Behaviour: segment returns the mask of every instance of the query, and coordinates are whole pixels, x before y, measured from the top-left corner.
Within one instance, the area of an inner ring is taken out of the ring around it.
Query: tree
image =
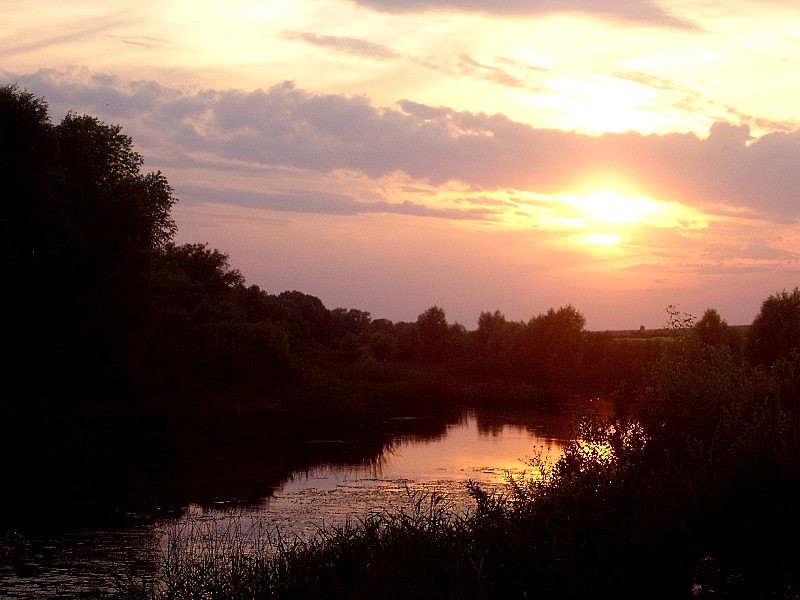
[[[203,243],[191,243],[180,245],[170,243],[165,246],[160,259],[160,270],[154,278],[158,296],[157,312],[170,311],[182,312],[188,319],[196,323],[202,323],[214,320],[231,320],[241,317],[246,319],[247,307],[243,300],[245,296],[244,277],[238,270],[230,267],[228,255]]]
[[[355,309],[347,309],[339,307],[330,311],[333,323],[335,336],[338,337],[348,334],[352,334],[359,338],[363,337],[367,332],[371,323],[371,316],[369,312]]]
[[[778,360],[789,356],[792,352],[800,349],[800,288],[796,288],[791,292],[783,291],[769,297],[763,302],[759,313],[754,320],[747,334],[747,353],[752,363],[769,367]]]
[[[58,156],[55,132],[49,118],[47,105],[44,100],[14,86],[2,86],[0,90],[0,224],[3,275],[6,279],[3,303],[6,325],[4,337],[9,352],[5,359],[9,377],[23,377],[31,364],[38,363],[45,367],[58,363],[63,354],[60,331],[71,314],[52,300],[57,297],[59,283],[68,283],[69,261],[59,244],[69,226],[58,193]],[[35,386],[44,384],[41,377],[27,384],[35,394]],[[10,389],[20,388],[9,384]]]
[[[69,198],[83,232],[90,243],[103,244],[102,255],[116,260],[119,254],[148,251],[163,248],[173,237],[177,227],[169,214],[175,201],[171,188],[161,172],[140,174],[143,158],[134,150],[131,138],[122,134],[120,125],[107,125],[90,116],[76,116],[70,112],[57,128],[61,161],[67,179]]]
[[[550,308],[546,314],[541,314],[530,320],[525,329],[522,353],[529,369],[537,383],[550,387],[566,388],[572,386],[581,374],[583,352],[585,348],[585,317],[570,304],[557,310]]]
[[[12,281],[39,280],[38,274],[34,275],[39,261],[40,249],[51,232],[41,227],[49,221],[57,221],[59,217],[54,218],[55,190],[57,159],[56,137],[48,115],[47,103],[30,93],[21,91],[15,86],[2,86],[0,90],[0,184],[2,188],[2,201],[0,205],[0,228],[4,242],[2,247],[4,272]]]
[[[278,297],[281,302],[286,308],[290,319],[287,324],[293,340],[302,344],[317,343],[327,343],[333,338],[333,320],[331,313],[317,297],[294,290],[281,292]]]
[[[165,248],[164,253],[166,261],[174,261],[175,265],[192,281],[201,285],[207,293],[215,296],[245,284],[245,279],[239,270],[230,267],[228,255],[217,249],[210,248],[204,243],[189,243],[181,245],[168,244]]]
[[[705,345],[716,347],[725,347],[729,349],[733,356],[740,356],[741,352],[741,338],[727,323],[719,314],[715,309],[707,309],[702,318],[693,326],[693,334]]]
[[[428,361],[437,362],[443,360],[447,351],[449,332],[448,324],[446,318],[445,311],[441,308],[434,305],[419,315],[416,324],[420,342],[419,355],[421,359]]]
[[[487,311],[481,312],[478,321],[478,327],[472,336],[474,343],[473,348],[475,364],[472,370],[491,376],[504,376],[515,370],[513,355],[518,333],[524,324],[509,322],[501,311],[496,310],[492,313]]]
[[[478,327],[476,335],[481,356],[485,358],[495,355],[500,351],[509,326],[508,322],[501,311],[497,310],[493,313],[482,311],[478,320]]]
[[[169,212],[175,201],[166,179],[159,173],[141,174],[142,159],[120,127],[106,125],[92,117],[69,114],[57,127],[50,124],[45,101],[12,85],[0,88],[0,183],[4,190],[0,225],[5,235],[3,255],[6,276],[14,283],[6,313],[13,316],[10,340],[21,363],[49,371],[52,376],[35,380],[41,384],[48,380],[63,395],[102,377],[120,384],[133,340],[146,325],[152,306],[150,276],[153,260],[171,239],[176,229]]]
[[[119,125],[107,125],[90,116],[80,116],[69,113],[55,129],[58,140],[60,175],[64,187],[60,194],[65,220],[64,237],[58,242],[69,261],[69,280],[59,282],[58,292],[62,302],[75,316],[76,331],[70,336],[79,344],[75,355],[83,357],[87,373],[106,373],[113,379],[124,378],[131,353],[140,340],[141,332],[149,329],[155,301],[150,276],[154,261],[172,238],[176,229],[169,212],[175,202],[171,188],[161,173],[140,173],[144,159],[134,150],[132,139],[122,133]]]

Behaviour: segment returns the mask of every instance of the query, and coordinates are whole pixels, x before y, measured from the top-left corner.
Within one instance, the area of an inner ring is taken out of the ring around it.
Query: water
[[[259,503],[244,505],[222,498],[218,502],[186,505],[176,518],[135,522],[121,528],[79,531],[38,539],[18,539],[10,532],[0,544],[0,598],[94,597],[97,590],[113,591],[115,576],[144,571],[156,558],[164,536],[196,531],[199,525],[207,531],[231,532],[233,526],[250,532],[281,531],[281,535],[306,539],[319,533],[320,528],[355,521],[371,513],[406,507],[419,493],[441,493],[453,510],[468,511],[472,507],[465,482],[472,479],[491,489],[502,485],[511,477],[520,478],[530,471],[529,460],[537,456],[555,461],[571,431],[576,415],[546,415],[525,413],[486,414],[468,410],[458,421],[445,426],[441,434],[397,434],[386,440],[381,455],[350,462],[320,463],[295,472]],[[317,440],[311,443],[336,449],[339,456],[347,440]],[[606,412],[607,404],[580,407]],[[397,429],[409,430],[407,422]]]

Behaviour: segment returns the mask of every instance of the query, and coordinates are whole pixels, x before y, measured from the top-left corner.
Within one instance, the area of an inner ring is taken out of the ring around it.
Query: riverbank
[[[176,561],[152,582],[137,582],[123,589],[120,596],[148,598],[188,597],[193,593],[213,593],[220,597],[327,598],[505,598],[522,597],[559,598],[690,598],[796,598],[800,591],[800,554],[796,545],[800,522],[796,507],[800,499],[799,363],[793,359],[768,372],[743,366],[727,352],[686,340],[675,344],[655,374],[652,386],[641,399],[636,420],[587,421],[555,466],[542,465],[542,478],[512,482],[501,495],[488,493],[480,486],[471,487],[476,510],[465,518],[455,514],[436,496],[423,496],[411,511],[381,514],[347,526],[323,531],[316,541],[279,547],[277,554],[240,555],[234,552],[212,558],[195,547],[173,557]]]

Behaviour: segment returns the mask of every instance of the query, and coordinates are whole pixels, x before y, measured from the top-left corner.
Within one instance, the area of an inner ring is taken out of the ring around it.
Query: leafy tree
[[[134,149],[132,139],[121,133],[121,126],[104,124],[93,117],[68,114],[56,128],[59,146],[60,167],[64,185],[62,200],[69,226],[64,241],[70,261],[70,281],[63,283],[59,292],[62,301],[73,310],[77,318],[78,334],[73,338],[80,341],[79,355],[86,357],[88,371],[124,375],[129,349],[134,348],[142,330],[147,328],[153,306],[149,274],[156,255],[169,243],[176,229],[169,212],[175,201],[171,188],[161,173],[141,174],[142,158]]]
[[[385,361],[396,357],[398,350],[398,335],[395,329],[395,325],[390,320],[383,318],[372,320],[369,325],[369,349],[373,357],[381,361]]]
[[[472,336],[474,343],[472,350],[475,354],[474,358],[476,365],[472,370],[493,377],[507,376],[516,370],[514,354],[518,336],[523,324],[514,322],[509,322],[501,311],[496,310],[492,313],[487,311],[481,313],[478,320],[478,327]]]
[[[238,270],[230,267],[228,255],[203,243],[192,243],[180,245],[167,244],[162,254],[162,268],[157,278],[157,284],[160,288],[160,306],[165,307],[169,310],[182,310],[194,322],[208,322],[214,320],[229,320],[244,317],[245,311],[239,304],[241,295],[240,288],[244,287],[244,278]]]
[[[769,297],[763,302],[759,313],[754,320],[748,332],[747,341],[748,356],[753,364],[770,366],[781,358],[789,356],[792,352],[800,349],[800,288],[796,288],[791,292],[783,291]]]
[[[57,296],[60,283],[68,283],[69,259],[59,244],[69,226],[65,209],[60,204],[58,178],[58,154],[55,132],[49,118],[47,105],[44,100],[13,86],[2,86],[0,90],[0,186],[2,193],[0,203],[0,231],[2,235],[2,265],[6,282],[3,300],[7,324],[4,338],[10,351],[5,359],[10,382],[26,373],[32,363],[47,368],[65,357],[60,331],[71,313],[52,300]],[[26,384],[31,392],[44,383],[41,377]]]
[[[479,351],[482,358],[488,359],[501,353],[503,349],[504,341],[508,335],[509,324],[504,315],[501,311],[497,310],[493,313],[487,312],[481,312],[478,321],[478,327],[476,335]]]
[[[372,320],[369,312],[355,309],[336,308],[331,311],[331,316],[333,323],[334,333],[337,338],[346,334],[352,334],[359,338],[365,335],[369,329]]]
[[[57,148],[55,132],[50,122],[47,105],[44,100],[13,86],[2,86],[0,90],[0,182],[3,190],[0,216],[3,244],[2,250],[4,271],[11,281],[36,281],[44,278],[38,274],[34,275],[51,228],[56,226],[60,216],[55,216],[57,199],[55,195],[57,159]]]
[[[160,388],[166,383],[176,387],[183,381],[177,374],[187,375],[195,369],[189,364],[209,335],[202,327],[210,323],[246,320],[247,308],[240,301],[240,290],[244,290],[244,279],[238,270],[229,267],[227,255],[202,243],[176,245],[168,242],[153,262],[150,274],[149,295],[151,299],[148,321],[140,330],[131,346],[138,361],[136,365],[137,378]]]
[[[333,336],[333,320],[330,312],[317,297],[294,290],[281,292],[278,297],[281,303],[286,307],[289,318],[288,327],[293,341],[302,344],[329,342]]]
[[[437,362],[444,359],[447,351],[449,332],[448,324],[446,318],[445,311],[441,308],[437,306],[432,306],[418,316],[416,323],[419,336],[419,355],[423,360]]]
[[[134,150],[132,138],[122,134],[120,125],[107,125],[90,116],[79,116],[69,113],[57,128],[61,161],[68,183],[67,188],[73,210],[90,250],[95,246],[102,245],[104,252],[98,252],[100,258],[115,260],[122,254],[133,252],[140,253],[164,247],[174,236],[176,226],[169,213],[175,201],[171,188],[161,172],[145,174],[139,173],[144,159]]]
[[[707,309],[702,318],[693,326],[693,334],[704,344],[716,347],[726,347],[731,352],[733,356],[740,356],[742,347],[742,339],[727,323],[719,314],[715,309]]]
[[[523,346],[521,353],[527,364],[527,370],[532,373],[533,378],[537,383],[550,387],[558,386],[565,388],[575,384],[581,373],[583,352],[585,347],[585,317],[570,304],[557,310],[550,308],[546,314],[541,314],[529,321],[523,335]]]
[[[175,200],[166,179],[159,173],[141,174],[142,159],[118,126],[108,126],[91,117],[70,114],[56,127],[48,121],[46,102],[13,86],[0,87],[0,185],[11,193],[4,195],[1,223],[5,235],[3,257],[7,275],[15,282],[7,312],[15,317],[10,336],[20,363],[51,372],[51,377],[36,379],[41,384],[48,380],[62,395],[105,377],[118,388],[125,375],[133,342],[148,320],[152,303],[149,286],[152,261],[174,235],[175,225],[169,213]]]
[[[403,361],[412,361],[419,360],[420,338],[419,329],[416,322],[411,323],[402,321],[395,324],[394,328],[397,341],[396,345],[397,357]]]

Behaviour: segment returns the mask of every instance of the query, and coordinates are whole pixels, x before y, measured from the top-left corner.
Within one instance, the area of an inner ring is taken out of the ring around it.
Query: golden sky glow
[[[0,41],[2,78],[45,97],[56,121],[71,109],[122,125],[145,157],[147,168],[162,170],[176,189],[179,241],[206,241],[226,252],[250,281],[271,292],[294,288],[319,296],[328,307],[354,307],[396,320],[410,320],[435,303],[451,318],[473,328],[481,311],[498,309],[519,320],[570,302],[585,314],[590,328],[658,327],[666,321],[664,307],[673,303],[694,314],[713,306],[731,323],[749,323],[768,294],[797,285],[800,278],[800,131],[799,124],[800,4],[778,0],[717,2],[576,0],[510,1],[476,10],[467,0],[301,0],[206,2],[6,0]]]

